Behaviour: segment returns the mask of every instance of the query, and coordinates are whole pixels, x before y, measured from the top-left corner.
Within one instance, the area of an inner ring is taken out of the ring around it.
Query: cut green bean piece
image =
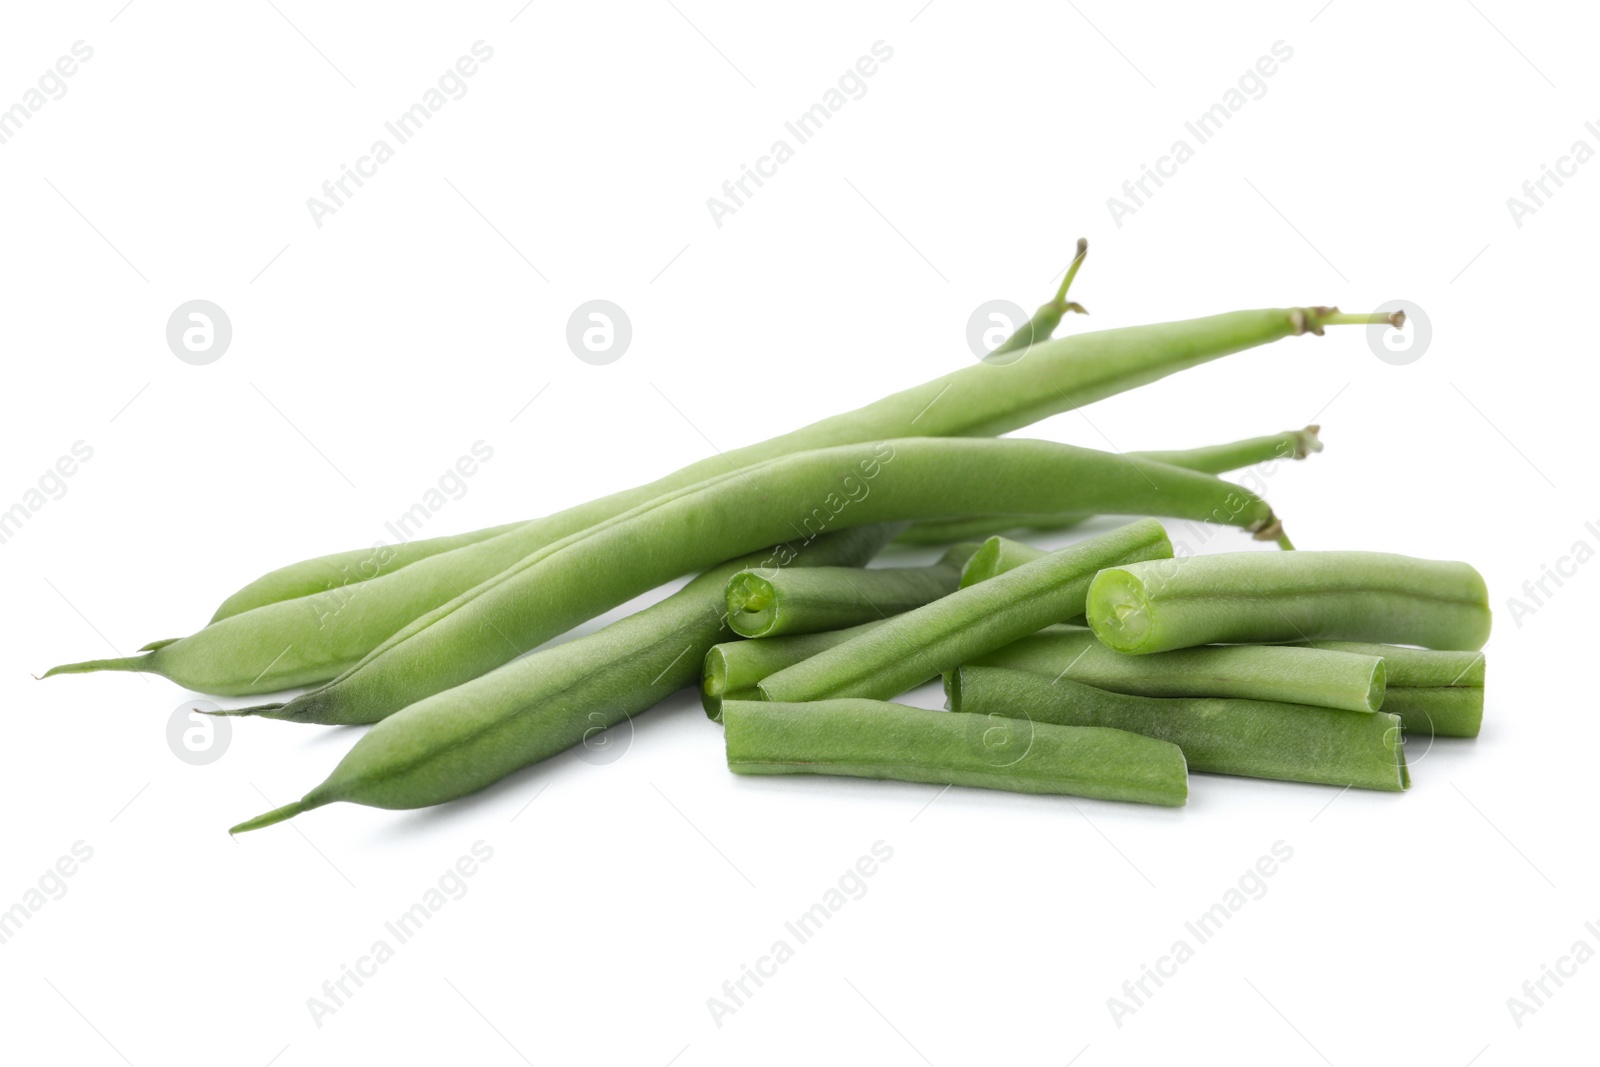
[[[1246,645],[1208,646],[1132,657],[1106,647],[1089,630],[1051,627],[975,660],[974,664],[1022,670],[1122,693],[1161,697],[1225,697],[1310,705],[1363,713],[1375,712],[1385,705],[1385,660],[1377,656],[1283,645]]]
[[[1297,641],[1296,646],[1377,656],[1385,660],[1389,688],[1404,687],[1452,687],[1483,688],[1485,681],[1486,657],[1482,651],[1455,651],[1414,648],[1390,644],[1350,641]]]
[[[1048,551],[1026,543],[999,536],[992,536],[981,545],[968,560],[961,575],[960,588],[967,588],[1047,555]]]
[[[1221,474],[1251,466],[1287,459],[1298,460],[1323,449],[1318,436],[1321,427],[1314,425],[1302,429],[1187,450],[1131,452],[1134,457],[1213,474]],[[1081,512],[985,516],[973,519],[933,520],[916,524],[900,536],[899,542],[905,544],[940,544],[975,538],[983,538],[1013,530],[1059,531],[1075,526],[1096,516]]]
[[[840,567],[782,570],[773,575],[749,570],[731,577],[725,596],[731,629],[745,638],[761,638],[835,630],[895,615],[937,599],[959,588],[963,565],[978,547],[975,543],[955,546],[932,566],[867,569]]]
[[[1438,687],[1413,686],[1389,689],[1384,710],[1396,714],[1401,718],[1408,735],[1474,738],[1480,733],[1484,706],[1484,689],[1480,687]]]
[[[709,718],[720,722],[720,704],[727,699],[761,699],[755,685],[768,676],[875,628],[885,620],[881,619],[846,629],[759,639],[730,641],[715,645],[707,652],[703,666],[702,702]]]
[[[990,716],[934,711],[866,699],[841,699],[802,703],[728,701],[722,708],[729,769],[743,775],[816,774],[976,787],[1037,794],[1059,794],[1180,807],[1187,799],[1187,770],[1182,752],[1174,745],[1121,730],[1065,727]]]
[[[1101,568],[1131,561],[1170,558],[1172,547],[1159,521],[1143,520],[1050,554],[994,578],[888,620],[881,626],[763,679],[757,687],[768,700],[787,702],[849,697],[887,699],[970,660],[1081,612],[1091,580]]]
[[[1106,569],[1096,577],[1088,597],[1087,618],[1096,635],[1109,646],[1124,653],[1148,653],[1215,643],[1338,640],[1415,644],[1437,649],[1474,650],[1482,647],[1490,632],[1490,611],[1484,578],[1468,564],[1369,552],[1223,553]]]
[[[1122,694],[1022,671],[968,665],[946,676],[948,704],[954,711],[1016,717],[1049,724],[1105,727],[1131,731],[1174,743],[1182,750],[1190,768],[1195,771],[1401,792],[1409,786],[1400,718],[1384,712],[1368,714],[1253,700],[1209,698],[1164,698]]]
[[[705,649],[728,634],[722,612],[722,593],[728,576],[754,560],[738,559],[712,569],[654,605],[591,634],[536,653],[402,710],[363,734],[326,780],[298,801],[235,827],[233,832],[256,829],[326,804],[343,801],[390,809],[417,808],[452,800],[488,786],[521,768],[582,743],[597,762],[608,762],[627,740],[604,732],[695,681]],[[899,529],[895,526],[869,526],[821,537],[804,547],[787,546],[791,566],[864,564]]]

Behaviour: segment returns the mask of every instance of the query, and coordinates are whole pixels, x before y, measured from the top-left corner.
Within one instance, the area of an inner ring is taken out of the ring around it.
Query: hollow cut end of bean
[[[1138,653],[1150,638],[1153,626],[1149,596],[1142,581],[1125,570],[1112,568],[1100,571],[1090,585],[1086,602],[1086,616],[1095,635],[1103,643],[1119,652]]]
[[[59,665],[51,668],[35,678],[42,679],[58,675],[92,673],[103,671],[146,672],[155,670],[150,654],[138,656],[93,660]]]
[[[721,722],[721,707],[727,683],[727,672],[726,661],[721,650],[713,646],[708,652],[704,662],[701,691],[702,703],[708,717],[713,721]]]
[[[964,589],[994,577],[998,573],[999,559],[1002,549],[1002,539],[996,536],[988,539],[969,557],[963,568],[960,580],[960,588]]]
[[[234,835],[259,829],[285,821],[302,813],[311,807],[303,801],[296,801],[245,821],[231,828],[229,834]]]
[[[775,591],[769,581],[752,572],[741,572],[730,579],[726,592],[726,605],[729,627],[743,637],[764,637],[776,623]]]

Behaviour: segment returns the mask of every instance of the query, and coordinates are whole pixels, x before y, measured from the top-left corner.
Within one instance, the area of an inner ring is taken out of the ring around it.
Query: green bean
[[[1187,773],[1183,755],[1176,746],[1120,730],[1066,727],[985,716],[934,711],[865,699],[840,699],[803,703],[728,701],[723,708],[728,765],[733,772],[746,775],[817,774],[987,788],[1026,793],[1068,795],[1180,807],[1187,799]]]
[[[989,538],[971,555],[964,567],[960,580],[960,588],[967,588],[1047,555],[1048,551],[1029,544],[996,535]]]
[[[353,585],[392,573],[413,562],[508,533],[523,524],[516,522],[466,533],[403,542],[395,545],[376,544],[368,548],[338,552],[303,561],[273,570],[242,587],[223,601],[212,617],[213,622],[265,605],[344,589],[354,596]]]
[[[1147,697],[1109,692],[1062,679],[1054,682],[1041,675],[998,667],[964,666],[945,678],[949,705],[955,711],[1027,718],[1037,722],[1074,726],[1098,726],[1131,731],[1177,744],[1194,771],[1402,792],[1409,784],[1399,717],[1383,712],[1369,714],[1245,699]]]
[[[758,639],[729,641],[717,644],[708,651],[704,660],[702,686],[702,702],[708,716],[714,721],[721,721],[720,708],[724,700],[760,700],[761,696],[755,687],[758,682],[770,675],[879,626],[884,620],[880,619],[845,629]]]
[[[1221,474],[1251,466],[1286,459],[1300,460],[1323,448],[1318,436],[1321,427],[1312,425],[1300,430],[1186,450],[1132,452],[1132,456],[1212,474]],[[974,519],[935,520],[914,525],[898,538],[902,544],[940,544],[972,538],[984,538],[1010,530],[1058,531],[1078,525],[1094,516],[1079,512],[1055,514],[1036,514],[985,516]]]
[[[530,555],[504,574],[419,618],[335,681],[295,699],[294,709],[312,722],[370,723],[431,694],[474,678],[540,643],[686,571],[697,570],[793,533],[980,510],[1022,499],[1077,500],[1124,514],[1154,513],[1204,518],[1249,529],[1279,526],[1265,502],[1217,478],[1161,465],[1140,464],[1143,477],[1130,478],[1127,457],[1045,442],[1011,439],[912,439],[802,453],[722,477],[639,508]]]
[[[1430,648],[1476,650],[1489,637],[1490,613],[1484,580],[1471,565],[1368,552],[1296,552],[1292,553],[1238,553],[1197,556],[1165,563],[1109,568],[1096,577],[1088,596],[1087,619],[1099,639],[1120,652],[1149,653],[1204,644],[1332,639],[1419,644]]]
[[[933,566],[869,569],[838,567],[785,570],[769,576],[756,571],[741,572],[731,578],[725,595],[731,630],[745,638],[760,638],[834,630],[898,614],[942,597],[960,587],[962,567],[978,545],[968,544],[954,546]]]
[[[1404,321],[1400,316],[1347,315],[1332,308],[1312,307],[1233,312],[1199,319],[1079,334],[1030,346],[1017,361],[1003,366],[981,362],[862,407],[754,445],[701,461],[664,478],[525,524],[506,534],[417,561],[397,571],[358,584],[355,596],[321,594],[267,605],[235,615],[148,655],[67,665],[48,673],[78,673],[96,670],[145,671],[162,674],[189,688],[221,694],[263,693],[327,680],[347,669],[414,620],[460,593],[496,576],[533,552],[672,491],[693,486],[717,473],[805,450],[916,434],[956,437],[1000,434],[1233,353],[1306,332],[1321,334],[1326,326]],[[1033,500],[1009,504],[1010,511],[1028,513],[1048,504]]]
[[[1147,519],[1078,543],[925,606],[886,620],[881,626],[763,679],[757,687],[768,701],[791,702],[851,697],[887,699],[946,671],[1082,611],[1090,581],[1101,568],[1134,561],[1169,558],[1173,549],[1159,521]]]
[[[1384,710],[1400,715],[1408,733],[1436,736],[1476,737],[1480,731],[1483,711],[1485,658],[1482,652],[1439,651],[1361,642],[1321,641],[1302,643],[1307,647],[1378,656],[1384,660],[1389,683]]]
[[[1192,648],[1132,657],[1103,646],[1089,630],[1054,627],[1024,638],[972,662],[978,665],[1018,669],[1121,693],[1160,697],[1227,697],[1310,705],[1366,713],[1386,709],[1385,660],[1375,655],[1280,645],[1235,645]]]
[[[411,809],[449,801],[481,789],[520,769],[590,739],[694,682],[704,649],[727,635],[721,594],[729,576],[743,567],[782,557],[792,566],[865,563],[899,528],[893,524],[866,526],[823,536],[804,546],[784,545],[710,569],[664,600],[591,634],[538,652],[404,709],[364,734],[327,777],[300,800],[235,826],[233,833],[261,828],[329,803],[348,802],[389,809]]]

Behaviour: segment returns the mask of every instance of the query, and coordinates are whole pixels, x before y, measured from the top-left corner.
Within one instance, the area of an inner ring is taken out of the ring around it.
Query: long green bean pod
[[[1235,553],[1197,556],[1161,563],[1107,569],[1095,578],[1087,602],[1087,619],[1101,641],[1122,653],[1148,653],[1215,643],[1334,639],[1423,645],[1434,649],[1477,650],[1487,641],[1491,625],[1488,595],[1482,576],[1468,564],[1366,552],[1297,552],[1289,553]]]
[[[720,709],[724,700],[760,700],[756,684],[768,676],[875,628],[885,620],[879,619],[846,629],[746,640],[726,641],[713,646],[706,654],[702,674],[702,702],[708,717],[721,722]]]
[[[233,827],[235,833],[270,825],[311,809],[339,801],[392,809],[410,809],[445,802],[477,791],[526,766],[591,739],[695,681],[705,648],[728,635],[721,596],[728,577],[743,567],[782,555],[793,566],[861,564],[871,558],[898,530],[898,525],[875,525],[825,535],[804,546],[786,545],[715,567],[657,603],[591,634],[539,652],[410,706],[383,721],[361,737],[324,782],[293,803]]]
[[[1427,736],[1476,737],[1480,731],[1484,705],[1485,655],[1479,651],[1447,651],[1418,649],[1385,644],[1339,641],[1316,641],[1303,643],[1305,647],[1382,657],[1385,664],[1388,686],[1384,710],[1400,716],[1408,734]]]
[[[838,567],[785,570],[769,575],[753,569],[732,576],[725,595],[731,630],[747,639],[835,630],[898,614],[928,603],[959,588],[964,563],[979,546],[968,544],[954,546],[932,566],[866,569]]]
[[[530,555],[514,568],[414,621],[341,677],[290,702],[314,722],[355,723],[375,721],[433,693],[461,684],[586,620],[666,581],[803,530],[815,531],[987,509],[993,503],[1024,499],[1087,500],[1121,514],[1155,513],[1218,521],[1248,529],[1278,526],[1266,502],[1218,478],[1157,464],[1140,463],[1142,477],[1130,478],[1127,457],[1045,442],[1011,439],[912,439],[803,453],[722,477],[634,510]]]
[[[1182,752],[1174,745],[1122,730],[1060,726],[980,715],[933,711],[866,699],[840,699],[803,703],[728,701],[723,709],[728,766],[743,775],[814,774],[977,787],[1038,794],[1059,794],[1180,807],[1187,799],[1187,770]]]
[[[925,606],[891,618],[878,627],[764,679],[756,686],[768,701],[793,702],[852,697],[887,699],[957,666],[1080,612],[1091,581],[1099,569],[1125,562],[1170,558],[1172,549],[1162,524],[1150,518],[1078,543]]]
[[[1181,649],[1142,656],[1129,656],[1106,647],[1089,630],[1052,626],[975,660],[973,664],[1022,670],[1121,693],[1161,697],[1216,697],[1254,699],[1370,713],[1386,707],[1385,660],[1376,655],[1283,645],[1228,645]]]
[[[1400,719],[1388,713],[1356,714],[1346,711],[1241,699],[1152,697],[1115,693],[1062,679],[1056,681],[1030,672],[968,665],[946,676],[948,704],[955,711],[1027,718],[1035,722],[1076,726],[1098,726],[1131,731],[1174,743],[1182,750],[1190,768],[1195,771],[1392,791],[1409,787]]]
[[[759,443],[692,464],[662,479],[526,523],[508,533],[413,562],[402,569],[341,590],[269,604],[234,615],[143,656],[71,664],[47,673],[123,670],[157,672],[193,690],[230,695],[265,693],[328,680],[349,668],[411,622],[510,567],[536,551],[671,492],[696,485],[714,475],[807,450],[908,436],[969,437],[1003,434],[1060,411],[1073,409],[1245,349],[1304,333],[1321,334],[1326,326],[1404,321],[1398,316],[1346,315],[1332,308],[1310,307],[1231,312],[1199,319],[1085,333],[1030,346],[1017,361],[1001,365],[979,362],[857,409]],[[1029,514],[1052,506],[1045,500],[1016,500],[989,510]],[[1086,506],[1068,501],[1060,510]]]
[[[1323,449],[1318,436],[1321,427],[1312,425],[1302,429],[1187,450],[1143,451],[1128,453],[1136,457],[1213,474],[1221,474],[1264,463],[1287,459],[1298,460]],[[905,544],[939,544],[974,538],[983,538],[1013,530],[1059,531],[1078,525],[1095,516],[1079,512],[1068,513],[985,516],[974,519],[934,520],[913,525],[897,540]]]

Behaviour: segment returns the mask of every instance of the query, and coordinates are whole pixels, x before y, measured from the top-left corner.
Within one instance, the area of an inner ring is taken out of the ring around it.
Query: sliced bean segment
[[[1323,448],[1318,436],[1321,427],[1313,425],[1303,429],[1187,450],[1132,452],[1134,457],[1213,474],[1221,474],[1251,466],[1286,459],[1301,459]],[[909,544],[941,544],[973,538],[984,538],[1011,530],[1060,531],[1077,525],[1095,516],[1082,512],[986,516],[973,519],[935,520],[916,524],[900,536],[899,542]]]
[[[1377,656],[1282,645],[1207,646],[1132,657],[1105,647],[1090,630],[1054,627],[1024,638],[976,660],[975,664],[1021,670],[1121,693],[1163,697],[1227,697],[1310,705],[1363,713],[1375,712],[1385,705],[1385,660]]]
[[[750,570],[734,575],[729,582],[725,598],[732,631],[749,639],[835,630],[895,615],[938,599],[960,587],[963,565],[979,546],[965,543],[951,548],[940,561],[930,566],[868,569],[841,567],[783,570],[769,575]]]
[[[395,810],[422,807],[468,795],[526,766],[577,744],[620,743],[613,736],[600,741],[600,732],[644,711],[672,693],[694,682],[703,650],[728,634],[722,612],[722,591],[730,574],[758,560],[739,559],[712,569],[658,603],[589,635],[542,651],[402,710],[363,735],[327,779],[298,801],[235,827],[234,832],[259,828],[339,800]],[[804,547],[787,546],[794,566],[864,563],[898,530],[898,526],[869,526],[824,536]]]
[[[1181,807],[1188,795],[1185,759],[1177,746],[1125,731],[1087,727],[1077,728],[986,716],[934,711],[866,699],[841,699],[802,703],[728,701],[723,708],[728,765],[733,772],[746,775],[817,774],[966,786],[1039,794],[1060,794]]]
[[[1331,639],[1416,644],[1436,649],[1475,650],[1490,636],[1488,593],[1481,575],[1468,564],[1369,552],[1295,552],[1291,553],[1237,553],[1197,556],[1165,563],[1109,568],[1097,577],[1088,596],[1087,619],[1099,639],[1122,653],[1149,653],[1213,643],[1294,641]]]
[[[1047,555],[990,580],[888,620],[881,626],[763,679],[757,687],[768,700],[792,702],[848,697],[887,699],[959,665],[1082,611],[1087,590],[1097,570],[1123,562],[1171,557],[1171,545],[1159,521],[1143,520]]]
[[[1429,650],[1363,642],[1319,641],[1304,643],[1308,647],[1379,656],[1384,660],[1388,679],[1388,695],[1383,709],[1401,716],[1407,732],[1425,736],[1476,737],[1480,731],[1483,713],[1486,659],[1482,652]]]
[[[714,721],[720,721],[720,706],[725,699],[762,699],[755,685],[768,676],[875,628],[885,620],[881,619],[850,628],[807,634],[723,642],[712,647],[706,654],[703,670],[702,701],[708,716]]]
[[[1075,726],[1099,726],[1136,732],[1177,744],[1194,771],[1392,791],[1402,791],[1409,786],[1399,717],[1382,712],[1367,714],[1253,700],[1209,698],[1163,698],[1114,693],[1062,679],[1054,682],[1042,675],[996,667],[964,666],[945,678],[950,708],[962,712],[1027,718],[1037,722]]]
[[[1389,690],[1384,709],[1400,716],[1407,733],[1422,736],[1456,737],[1471,738],[1478,736],[1481,729],[1484,706],[1484,689],[1480,687],[1400,687]]]
[[[993,536],[984,541],[968,560],[961,575],[960,588],[966,588],[1047,555],[1048,551],[1026,543],[999,536]]]

